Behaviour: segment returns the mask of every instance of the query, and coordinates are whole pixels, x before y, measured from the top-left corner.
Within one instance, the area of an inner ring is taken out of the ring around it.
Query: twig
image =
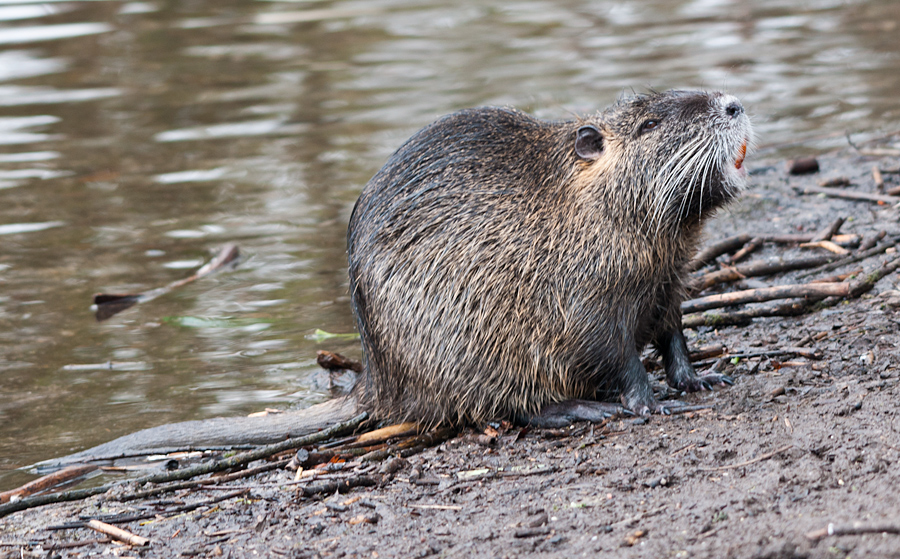
[[[726,346],[718,344],[699,348],[689,353],[689,358],[691,362],[701,361],[710,358],[719,356],[726,352]]]
[[[860,252],[868,250],[874,247],[880,240],[886,236],[886,231],[882,230],[873,236],[863,240],[858,248],[859,253]]]
[[[423,509],[444,510],[458,511],[462,510],[462,506],[452,505],[446,505],[424,504],[408,504],[407,506],[411,508]]]
[[[851,282],[850,297],[856,298],[872,289],[879,280],[900,268],[900,255],[893,259],[884,263],[881,267],[865,276],[862,280]]]
[[[855,521],[852,525],[836,525],[830,522],[826,528],[809,532],[804,536],[808,539],[815,542],[829,536],[834,536],[857,535],[879,533],[896,534],[900,534],[900,526],[891,524],[873,525],[864,525]]]
[[[740,261],[763,245],[763,238],[759,237],[754,237],[732,256],[727,260],[731,264]]]
[[[774,287],[744,290],[735,292],[717,294],[691,300],[682,303],[681,308],[683,313],[701,312],[706,310],[743,303],[760,302],[778,299],[801,297],[822,297],[835,296],[844,297],[849,295],[851,291],[851,284],[839,283],[837,284],[801,284],[783,285]]]
[[[847,279],[862,273],[864,269],[860,268],[846,273],[815,279],[810,281],[810,283],[833,283],[845,281]]]
[[[161,486],[146,490],[114,497],[113,500],[124,502],[132,500],[142,499],[164,493],[198,486],[209,485],[217,485],[244,478],[275,469],[281,468],[288,463],[291,459],[284,459],[257,467],[221,476],[214,477]]]
[[[708,246],[699,252],[689,263],[687,267],[688,272],[696,271],[714,260],[721,255],[738,249],[751,240],[752,236],[745,234],[733,236]]]
[[[804,186],[802,187],[795,187],[796,191],[801,194],[824,194],[828,196],[853,200],[875,202],[875,203],[892,205],[900,202],[900,199],[888,195],[874,194],[848,189],[836,189],[813,186]]]
[[[67,467],[59,471],[43,476],[28,483],[18,488],[0,493],[0,503],[5,503],[14,498],[20,498],[29,496],[46,490],[61,484],[81,477],[98,469],[97,465],[78,465]]]
[[[444,427],[400,442],[387,448],[377,449],[360,456],[360,461],[364,462],[379,461],[389,456],[396,454],[405,457],[415,454],[431,446],[437,445],[453,436],[456,432],[455,429]]]
[[[101,538],[99,539],[93,539],[70,542],[64,542],[42,547],[44,551],[50,551],[80,547],[91,545],[104,544],[109,543],[113,540],[110,538]]]
[[[239,255],[239,248],[232,243],[222,248],[214,258],[195,273],[187,278],[170,283],[166,286],[135,294],[112,294],[102,293],[94,295],[93,303],[96,307],[95,314],[97,321],[103,321],[137,304],[147,302],[215,272],[237,259]]]
[[[142,547],[148,545],[150,541],[148,538],[142,537],[112,525],[96,520],[91,520],[85,523],[86,527],[107,535],[115,539],[126,543],[133,546]]]
[[[697,468],[702,471],[718,471],[738,468],[754,464],[755,463],[769,459],[794,447],[791,443],[771,452],[764,454],[754,459],[739,463],[729,465],[710,468],[703,467]]]
[[[160,512],[156,511],[152,511],[112,515],[106,515],[91,519],[46,527],[47,530],[61,530],[78,528],[85,526],[88,520],[96,520],[111,524],[118,524],[143,520],[165,515],[170,516],[192,511],[202,507],[247,494],[251,490],[248,488],[241,488],[219,496],[206,500],[180,506]]]
[[[159,483],[189,479],[196,476],[232,468],[288,450],[316,443],[357,427],[368,418],[368,413],[363,413],[350,420],[335,425],[322,431],[303,437],[294,438],[209,463],[170,472],[151,475],[133,480],[136,484]],[[53,503],[79,500],[103,493],[112,488],[130,482],[126,480],[91,488],[49,495],[31,497],[0,505],[0,518],[11,513]]]
[[[796,301],[775,306],[760,307],[731,312],[708,312],[686,315],[682,318],[682,327],[687,328],[696,328],[701,326],[718,327],[735,325],[740,326],[750,324],[754,318],[781,316],[797,316],[805,313],[808,309],[810,304],[821,299],[803,301]]]
[[[884,252],[888,249],[897,245],[900,240],[900,236],[892,236],[885,242],[871,248],[860,251],[856,254],[837,260],[818,269],[800,276],[802,278],[810,276],[815,273],[829,271],[839,268],[848,264],[854,263],[859,261]]]
[[[409,422],[393,425],[365,433],[361,434],[354,441],[335,449],[337,451],[346,448],[356,448],[364,446],[371,446],[395,438],[405,437],[417,434],[421,431],[421,427],[417,423]]]
[[[878,166],[873,166],[872,169],[873,180],[877,191],[880,192],[884,192],[884,180],[882,176],[881,172]]]
[[[845,221],[844,217],[839,217],[825,229],[811,239],[810,243],[815,243],[821,241],[830,241],[834,235],[836,235]]]
[[[838,255],[846,255],[850,253],[850,251],[829,240],[822,240],[806,243],[801,243],[799,248],[822,248]]]
[[[828,255],[813,256],[788,260],[780,259],[773,259],[756,261],[708,273],[701,277],[696,287],[698,292],[717,284],[740,280],[749,277],[755,277],[769,275],[796,270],[813,268],[836,261],[836,257]]]

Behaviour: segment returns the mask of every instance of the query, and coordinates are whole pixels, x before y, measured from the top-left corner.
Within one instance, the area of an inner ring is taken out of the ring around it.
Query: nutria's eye
[[[583,159],[592,160],[598,159],[603,150],[603,137],[599,130],[593,126],[588,125],[578,128],[575,144],[575,150],[577,155]]]
[[[641,127],[640,133],[644,133],[654,129],[658,126],[659,122],[660,121],[651,119],[644,122]]]

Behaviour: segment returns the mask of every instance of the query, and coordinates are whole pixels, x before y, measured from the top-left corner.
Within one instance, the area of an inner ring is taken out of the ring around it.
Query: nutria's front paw
[[[710,373],[701,375],[685,378],[677,382],[673,388],[685,392],[695,392],[707,390],[711,390],[715,386],[730,386],[734,384],[733,379],[727,375],[716,373]]]

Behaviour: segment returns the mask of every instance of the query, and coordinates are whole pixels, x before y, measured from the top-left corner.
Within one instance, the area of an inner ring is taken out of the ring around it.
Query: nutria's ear
[[[578,156],[584,159],[591,160],[597,159],[601,154],[603,150],[603,138],[601,132],[595,127],[590,125],[586,125],[578,128],[575,144],[575,151]]]

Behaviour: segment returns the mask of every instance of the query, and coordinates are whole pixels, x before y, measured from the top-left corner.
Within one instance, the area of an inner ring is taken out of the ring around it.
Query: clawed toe
[[[677,384],[676,389],[686,392],[694,392],[712,390],[717,386],[730,386],[734,385],[734,380],[730,377],[726,375],[714,373],[704,375],[684,380]]]

